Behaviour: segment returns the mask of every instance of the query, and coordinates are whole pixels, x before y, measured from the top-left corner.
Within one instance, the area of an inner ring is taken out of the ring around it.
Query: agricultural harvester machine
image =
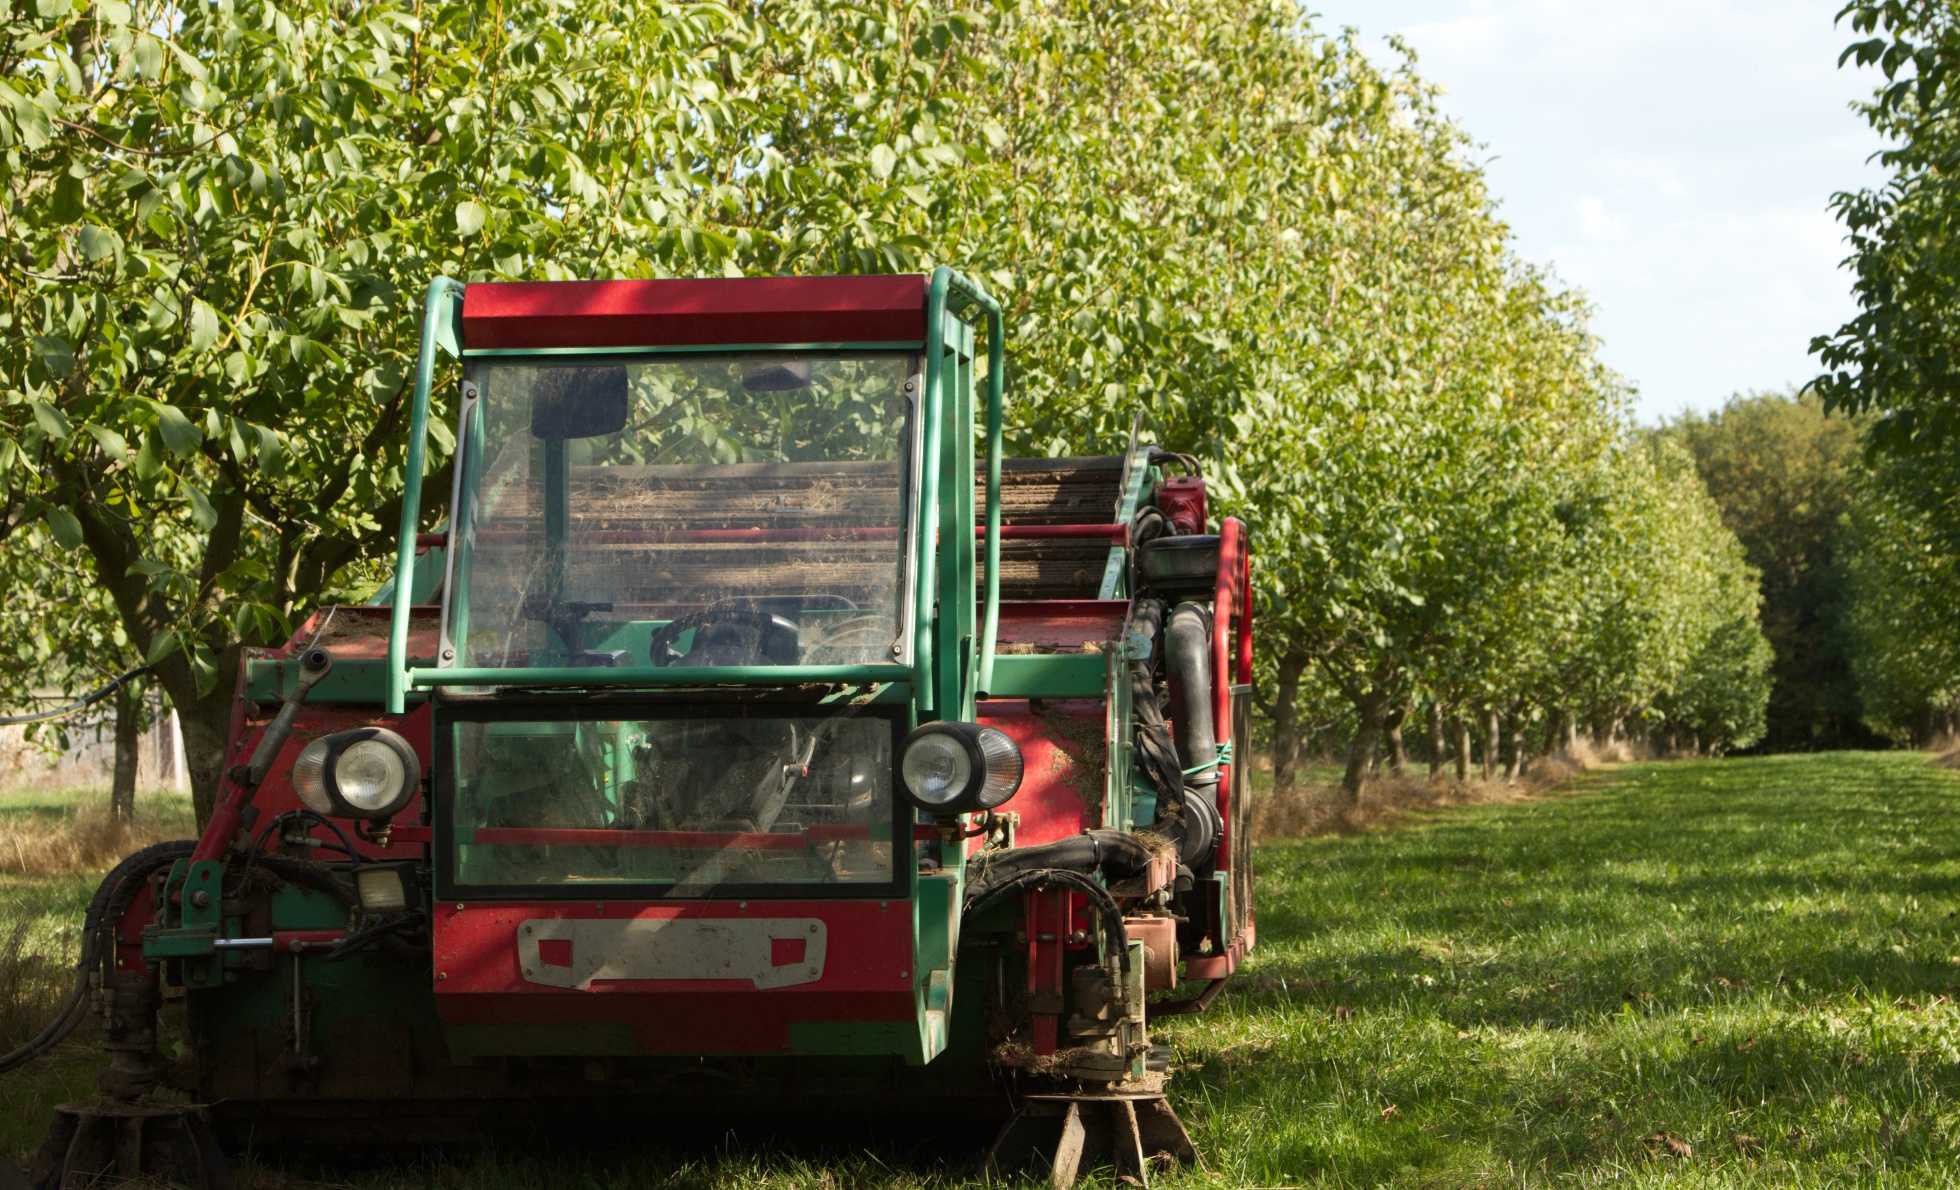
[[[854,1105],[871,1114],[923,1107],[1000,1131],[989,1160],[1001,1172],[1046,1160],[1058,1185],[1105,1158],[1135,1178],[1197,1155],[1164,1094],[1169,1052],[1151,1041],[1152,1018],[1206,1007],[1253,943],[1248,802],[1231,746],[1246,735],[1251,651],[1248,537],[1235,519],[1208,530],[1205,484],[1192,459],[1135,440],[1122,457],[1002,459],[1002,317],[984,292],[945,268],[930,276],[463,284],[439,280],[429,294],[408,449],[405,512],[395,576],[370,605],[322,607],[284,645],[242,665],[222,792],[202,837],[130,856],[90,905],[83,984],[45,1038],[97,1018],[109,1053],[96,1099],[61,1107],[31,1178],[41,1186],[141,1171],[222,1183],[224,1150],[352,1152],[387,1144],[460,1144],[579,1124],[621,1129]],[[461,360],[449,527],[420,534],[415,519],[438,350]],[[184,1052],[158,1053],[158,1010],[182,1009]],[[986,343],[984,395],[975,396],[979,335]]]

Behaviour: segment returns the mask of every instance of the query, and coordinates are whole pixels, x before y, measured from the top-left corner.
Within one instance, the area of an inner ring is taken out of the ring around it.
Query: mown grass
[[[1162,1027],[1182,1066],[1172,1093],[1205,1152],[1207,1169],[1158,1181],[1179,1186],[1945,1186],[1960,1183],[1960,882],[1960,777],[1912,755],[1844,754],[1629,766],[1587,776],[1542,800],[1409,815],[1393,830],[1261,845],[1260,951],[1213,1013]],[[330,1175],[333,1185],[504,1188],[957,1186],[977,1181],[976,1151],[913,1156],[898,1137],[886,1154],[758,1151],[734,1123],[724,1145],[580,1158],[480,1155]],[[242,1180],[265,1189],[319,1185],[320,1172],[249,1167]],[[8,1119],[3,1139],[15,1145],[39,1123]]]

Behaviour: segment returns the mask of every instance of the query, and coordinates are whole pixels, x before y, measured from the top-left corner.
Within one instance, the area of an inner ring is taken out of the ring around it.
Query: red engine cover
[[[1170,523],[1174,535],[1204,534],[1207,517],[1205,480],[1201,477],[1189,476],[1169,478],[1158,485],[1155,499],[1156,505]]]

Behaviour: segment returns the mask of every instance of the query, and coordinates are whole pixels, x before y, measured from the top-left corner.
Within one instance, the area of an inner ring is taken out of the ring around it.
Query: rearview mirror
[[[531,434],[539,439],[556,440],[597,437],[617,433],[626,426],[629,404],[626,368],[612,365],[608,367],[564,367],[539,369],[532,390]]]

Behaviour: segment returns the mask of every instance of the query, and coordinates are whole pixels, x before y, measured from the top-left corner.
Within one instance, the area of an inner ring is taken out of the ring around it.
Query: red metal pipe
[[[1249,685],[1253,679],[1253,617],[1254,601],[1251,589],[1251,551],[1243,540],[1241,546],[1242,561],[1240,587],[1240,602],[1241,606],[1239,626],[1237,680],[1238,684]]]

